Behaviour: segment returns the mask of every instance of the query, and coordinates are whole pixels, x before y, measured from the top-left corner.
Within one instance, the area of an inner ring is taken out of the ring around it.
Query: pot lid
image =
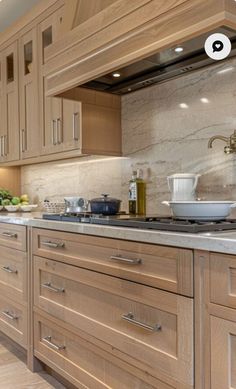
[[[96,198],[89,201],[92,202],[96,202],[105,203],[103,202],[110,203],[115,203],[113,202],[117,203],[122,201],[120,200],[115,198],[109,197],[109,194],[101,194],[102,197]]]

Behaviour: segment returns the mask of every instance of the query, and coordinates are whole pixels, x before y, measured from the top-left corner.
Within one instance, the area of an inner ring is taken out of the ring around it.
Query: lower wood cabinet
[[[36,306],[56,317],[95,337],[106,344],[106,348],[115,349],[114,353],[156,376],[164,375],[169,376],[178,381],[188,384],[192,384],[193,370],[193,303],[191,299],[135,283],[65,264],[34,256],[34,301]]]
[[[27,263],[27,250],[26,227],[23,226],[5,223],[0,223],[0,330],[23,347],[27,349],[28,323],[28,281],[27,276],[28,272]]]
[[[210,320],[211,326],[211,389],[236,389],[236,322],[228,321],[217,317],[211,316]]]
[[[146,373],[145,382],[141,377],[143,376],[137,368],[113,357],[113,356],[82,337],[80,332],[74,333],[49,320],[44,315],[40,315],[36,313],[34,317],[34,323],[35,355],[52,368],[56,369],[57,371],[79,388],[84,387],[91,389],[103,389],[107,388],[118,389],[171,389],[173,387],[150,376]]]
[[[11,300],[6,296],[4,297],[0,297],[0,330],[12,339],[17,343],[21,345],[22,347],[27,348],[27,309],[26,305],[19,304]]]

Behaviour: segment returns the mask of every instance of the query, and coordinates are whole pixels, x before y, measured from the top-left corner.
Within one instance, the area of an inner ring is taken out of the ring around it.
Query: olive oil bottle
[[[130,179],[129,186],[129,212],[130,214],[139,215],[145,215],[146,213],[146,184],[144,180],[143,181],[142,171],[141,169],[137,169],[137,171],[133,171],[131,181]]]

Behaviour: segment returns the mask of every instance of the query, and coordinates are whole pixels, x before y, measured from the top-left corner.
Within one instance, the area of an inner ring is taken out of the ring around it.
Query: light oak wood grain
[[[96,347],[79,336],[67,331],[62,327],[57,326],[42,316],[35,315],[35,354],[50,366],[59,371],[78,387],[84,385],[91,389],[113,388],[114,389],[119,388],[130,389],[139,387],[143,389],[151,389],[155,386],[150,385],[134,375],[129,370],[128,364],[125,370],[114,364],[110,360],[110,355],[107,353],[103,353]],[[59,345],[63,345],[65,349],[60,351],[56,351],[42,339],[49,336],[51,337],[51,341]],[[157,380],[156,388],[161,389],[170,389],[170,386]]]
[[[112,277],[45,259],[34,257],[34,297],[35,305],[66,322],[72,323],[77,328],[94,336],[111,345],[115,349],[120,350],[123,354],[122,358],[126,360],[126,354],[132,360],[139,361],[142,368],[158,378],[159,370],[177,381],[190,385],[193,379],[192,366],[193,360],[192,337],[193,325],[192,300],[190,299]],[[133,312],[137,320],[152,325],[161,323],[162,330],[150,334],[147,330],[141,329],[122,320],[122,314]],[[58,294],[41,286],[49,282],[55,288],[65,288],[64,292]]]
[[[18,225],[7,223],[0,223],[0,245],[22,251],[26,251],[26,246],[27,242],[26,237],[26,228],[27,227]]]
[[[236,309],[236,256],[213,253],[211,253],[210,258],[210,273],[211,291],[210,298],[211,302],[222,305],[230,307]]]
[[[193,296],[193,264],[192,251],[188,250],[155,245],[125,241],[70,233],[56,232],[51,230],[37,229],[33,229],[33,253],[40,256],[57,260],[123,278],[189,296]],[[141,259],[141,263],[137,265],[132,265],[118,261],[111,260],[112,256],[120,256],[131,259]],[[43,242],[48,242],[61,243],[65,246],[56,248],[46,246]]]
[[[97,30],[92,33],[88,29],[84,31],[87,22],[92,24],[93,18],[75,28],[66,38],[70,42],[62,41],[56,45],[49,48],[46,54],[46,73],[48,74],[46,82],[46,95],[55,95],[79,85],[160,51],[223,25],[236,28],[236,9],[229,5],[231,1],[213,0],[206,1],[202,0],[180,1],[163,1],[155,0],[144,4],[126,13],[121,11],[121,16],[117,20],[116,13],[105,28],[99,26],[103,21],[103,12],[112,13],[113,7],[119,4],[120,8],[125,7],[127,3],[125,0],[121,3],[117,2],[93,17],[101,18]]]

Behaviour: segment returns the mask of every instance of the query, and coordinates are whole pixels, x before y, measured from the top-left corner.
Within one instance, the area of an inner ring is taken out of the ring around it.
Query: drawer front
[[[34,257],[34,264],[34,290],[35,305],[52,315],[95,337],[113,348],[124,358],[131,359],[133,363],[139,363],[140,367],[155,376],[159,371],[187,384],[192,384],[193,373],[192,369],[193,355],[192,345],[193,341],[193,324],[192,299],[180,296],[124,280],[42,258]]]
[[[15,301],[22,302],[27,299],[26,292],[27,274],[26,269],[27,253],[19,251],[5,247],[1,247],[0,252],[0,295],[6,296]]]
[[[211,389],[236,389],[236,323],[211,316]]]
[[[26,246],[27,248],[26,241],[26,227],[12,224],[4,223],[0,223],[0,245],[12,248],[23,251],[26,251]]]
[[[4,299],[1,296],[0,301],[0,330],[12,339],[23,347],[26,347],[27,343],[27,310],[25,306],[16,303],[11,302],[10,300]]]
[[[173,389],[173,387],[159,381],[154,380],[157,385],[153,386],[132,374],[132,369],[135,373],[136,369],[124,363],[125,369],[111,362],[111,356],[89,342],[68,331],[39,315],[34,315],[35,328],[34,333],[34,354],[52,368],[60,373],[78,387],[82,384],[91,389],[106,389],[110,388],[115,389],[135,389],[139,388],[146,389]]]
[[[192,251],[188,250],[121,240],[91,236],[39,229],[34,229],[33,234],[33,251],[35,255],[68,263],[130,280],[188,296],[193,296],[193,264]]]
[[[210,298],[211,302],[233,308],[236,308],[236,256],[231,255],[227,255],[215,253],[210,253]]]

